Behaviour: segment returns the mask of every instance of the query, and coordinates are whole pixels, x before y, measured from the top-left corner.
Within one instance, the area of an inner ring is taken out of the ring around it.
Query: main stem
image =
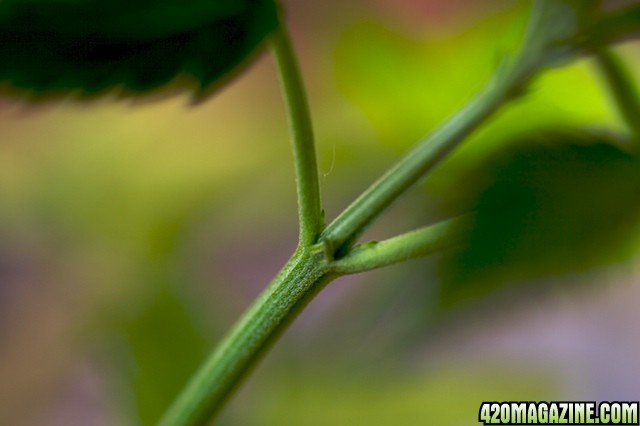
[[[160,426],[193,426],[206,424],[221,407],[232,392],[271,345],[300,311],[335,275],[331,273],[324,261],[306,250],[298,250],[266,290],[253,304],[192,378],[187,386],[159,422]]]
[[[310,248],[316,241],[323,227],[317,165],[310,114],[301,75],[285,25],[281,20],[279,28],[275,30],[270,39],[278,70],[290,126],[295,170],[299,217],[299,246],[294,255],[266,290],[253,304],[196,373],[160,421],[161,426],[204,425],[220,408],[240,382],[287,326],[322,287],[337,275],[329,270],[323,257]]]

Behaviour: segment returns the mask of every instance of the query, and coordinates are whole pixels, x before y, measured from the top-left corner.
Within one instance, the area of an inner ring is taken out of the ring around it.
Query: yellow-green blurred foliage
[[[201,105],[190,106],[186,95],[136,104],[107,98],[87,104],[67,103],[30,107],[17,100],[2,100],[0,112],[0,425],[152,425],[207,352],[286,261],[296,244],[295,192],[285,117],[270,59],[265,53],[252,67]],[[440,316],[438,303],[440,278],[433,258],[335,282],[309,307],[223,412],[219,425],[474,425],[482,400],[636,398],[640,379],[627,373],[640,351],[630,334],[640,319],[618,294],[635,294],[631,264],[552,280],[561,287],[565,280],[592,283],[587,289],[540,295],[533,280],[524,297],[508,291],[492,303],[479,301]],[[307,0],[284,2],[309,91],[317,135],[323,196],[329,220],[412,144],[456,110],[483,85],[503,55],[513,53],[526,23],[527,1],[368,0],[315,2]],[[520,135],[560,126],[624,131],[591,63],[587,60],[548,73],[534,84],[529,95],[498,115],[373,228],[368,237],[381,238],[438,220],[466,196],[463,176]],[[637,71],[636,46],[626,45],[621,50]],[[616,364],[607,375],[593,367]],[[609,287],[610,280],[627,283]]]

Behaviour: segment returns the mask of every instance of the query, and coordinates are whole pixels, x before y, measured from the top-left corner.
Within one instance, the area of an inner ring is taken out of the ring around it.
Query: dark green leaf
[[[623,8],[612,11],[601,18],[593,27],[590,35],[593,42],[601,45],[613,42],[636,38],[640,35],[640,6],[639,2],[635,2],[636,4],[629,5]]]
[[[252,53],[269,32],[277,26],[277,11],[273,0],[129,0],[9,0],[0,2],[0,79],[6,92],[22,95],[27,93],[37,97],[67,95],[71,93],[84,97],[99,95],[108,90],[119,89],[126,95],[144,94],[153,89],[164,88],[171,82],[175,88],[192,90],[197,97],[203,97],[219,79],[225,76]]]
[[[443,290],[443,298],[448,302],[461,298],[473,298],[488,293],[503,283],[583,270],[617,260],[627,254],[640,220],[640,160],[613,145],[608,137],[585,133],[557,133],[540,135],[521,142],[510,153],[505,153],[465,178],[465,182],[483,182],[470,190],[466,200],[456,208],[476,212],[474,225],[468,234],[462,248],[446,260],[446,284]]]

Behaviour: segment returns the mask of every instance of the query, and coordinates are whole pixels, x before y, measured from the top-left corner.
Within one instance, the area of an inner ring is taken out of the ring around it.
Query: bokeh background
[[[18,99],[2,99],[0,106],[0,424],[21,426],[116,425],[152,425],[206,354],[273,277],[295,248],[297,232],[294,182],[285,117],[271,58],[265,51],[247,70],[201,105],[191,106],[186,95],[141,102],[103,99],[87,104],[68,102],[27,106]],[[561,180],[559,201],[574,193],[569,204],[552,207],[550,215],[567,211],[560,228],[582,217],[580,236],[603,227],[606,243],[567,239],[557,232],[542,240],[552,254],[524,268],[494,259],[490,267],[482,263],[496,247],[474,246],[482,255],[469,264],[460,252],[427,258],[334,282],[307,308],[221,414],[218,425],[475,425],[482,400],[635,400],[640,394],[640,316],[636,307],[640,292],[635,215],[636,160],[624,157],[626,134],[593,63],[587,60],[544,74],[525,97],[497,116],[425,182],[405,196],[364,238],[380,239],[421,226],[468,208],[497,175],[488,165],[509,163],[513,151],[529,153],[526,141],[542,137],[545,145],[563,144],[577,132],[578,155],[560,153],[557,168],[570,176],[596,176],[587,186],[582,178]],[[514,51],[524,30],[529,2],[500,0],[355,0],[350,2],[298,0],[284,2],[308,89],[316,129],[322,191],[328,218],[332,218],[420,138],[477,93],[503,56]],[[618,46],[633,71],[640,72],[637,44]],[[593,140],[613,142],[616,154],[602,157],[588,149]],[[627,175],[613,175],[605,157],[632,164]],[[557,169],[540,180],[545,187],[556,188]],[[498,218],[509,217],[515,202],[505,201]],[[604,223],[622,223],[613,239]],[[472,264],[467,274],[450,273],[456,262],[460,269]],[[490,240],[503,238],[497,225],[488,234]],[[592,188],[604,175],[609,186]],[[607,198],[610,188],[626,188]]]

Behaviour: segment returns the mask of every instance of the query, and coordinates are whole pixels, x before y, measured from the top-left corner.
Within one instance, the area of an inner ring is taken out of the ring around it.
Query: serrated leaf
[[[504,284],[526,279],[580,271],[617,260],[629,254],[628,249],[635,241],[640,220],[640,162],[637,156],[628,153],[615,146],[609,137],[586,133],[555,133],[539,135],[520,142],[511,152],[505,153],[465,178],[465,182],[485,182],[470,190],[466,200],[457,208],[475,211],[475,222],[461,249],[445,260],[445,286],[442,293],[446,304],[461,298],[470,298],[483,296]]]
[[[0,81],[6,93],[39,97],[48,96],[65,96],[72,93],[80,97],[92,97],[117,88],[125,95],[145,94],[154,89],[166,88],[171,81],[175,88],[192,90],[196,97],[203,97],[217,81],[226,76],[254,51],[260,43],[278,24],[275,2],[271,0],[191,0],[187,1],[165,0],[106,1],[90,0],[9,0],[0,2]]]

